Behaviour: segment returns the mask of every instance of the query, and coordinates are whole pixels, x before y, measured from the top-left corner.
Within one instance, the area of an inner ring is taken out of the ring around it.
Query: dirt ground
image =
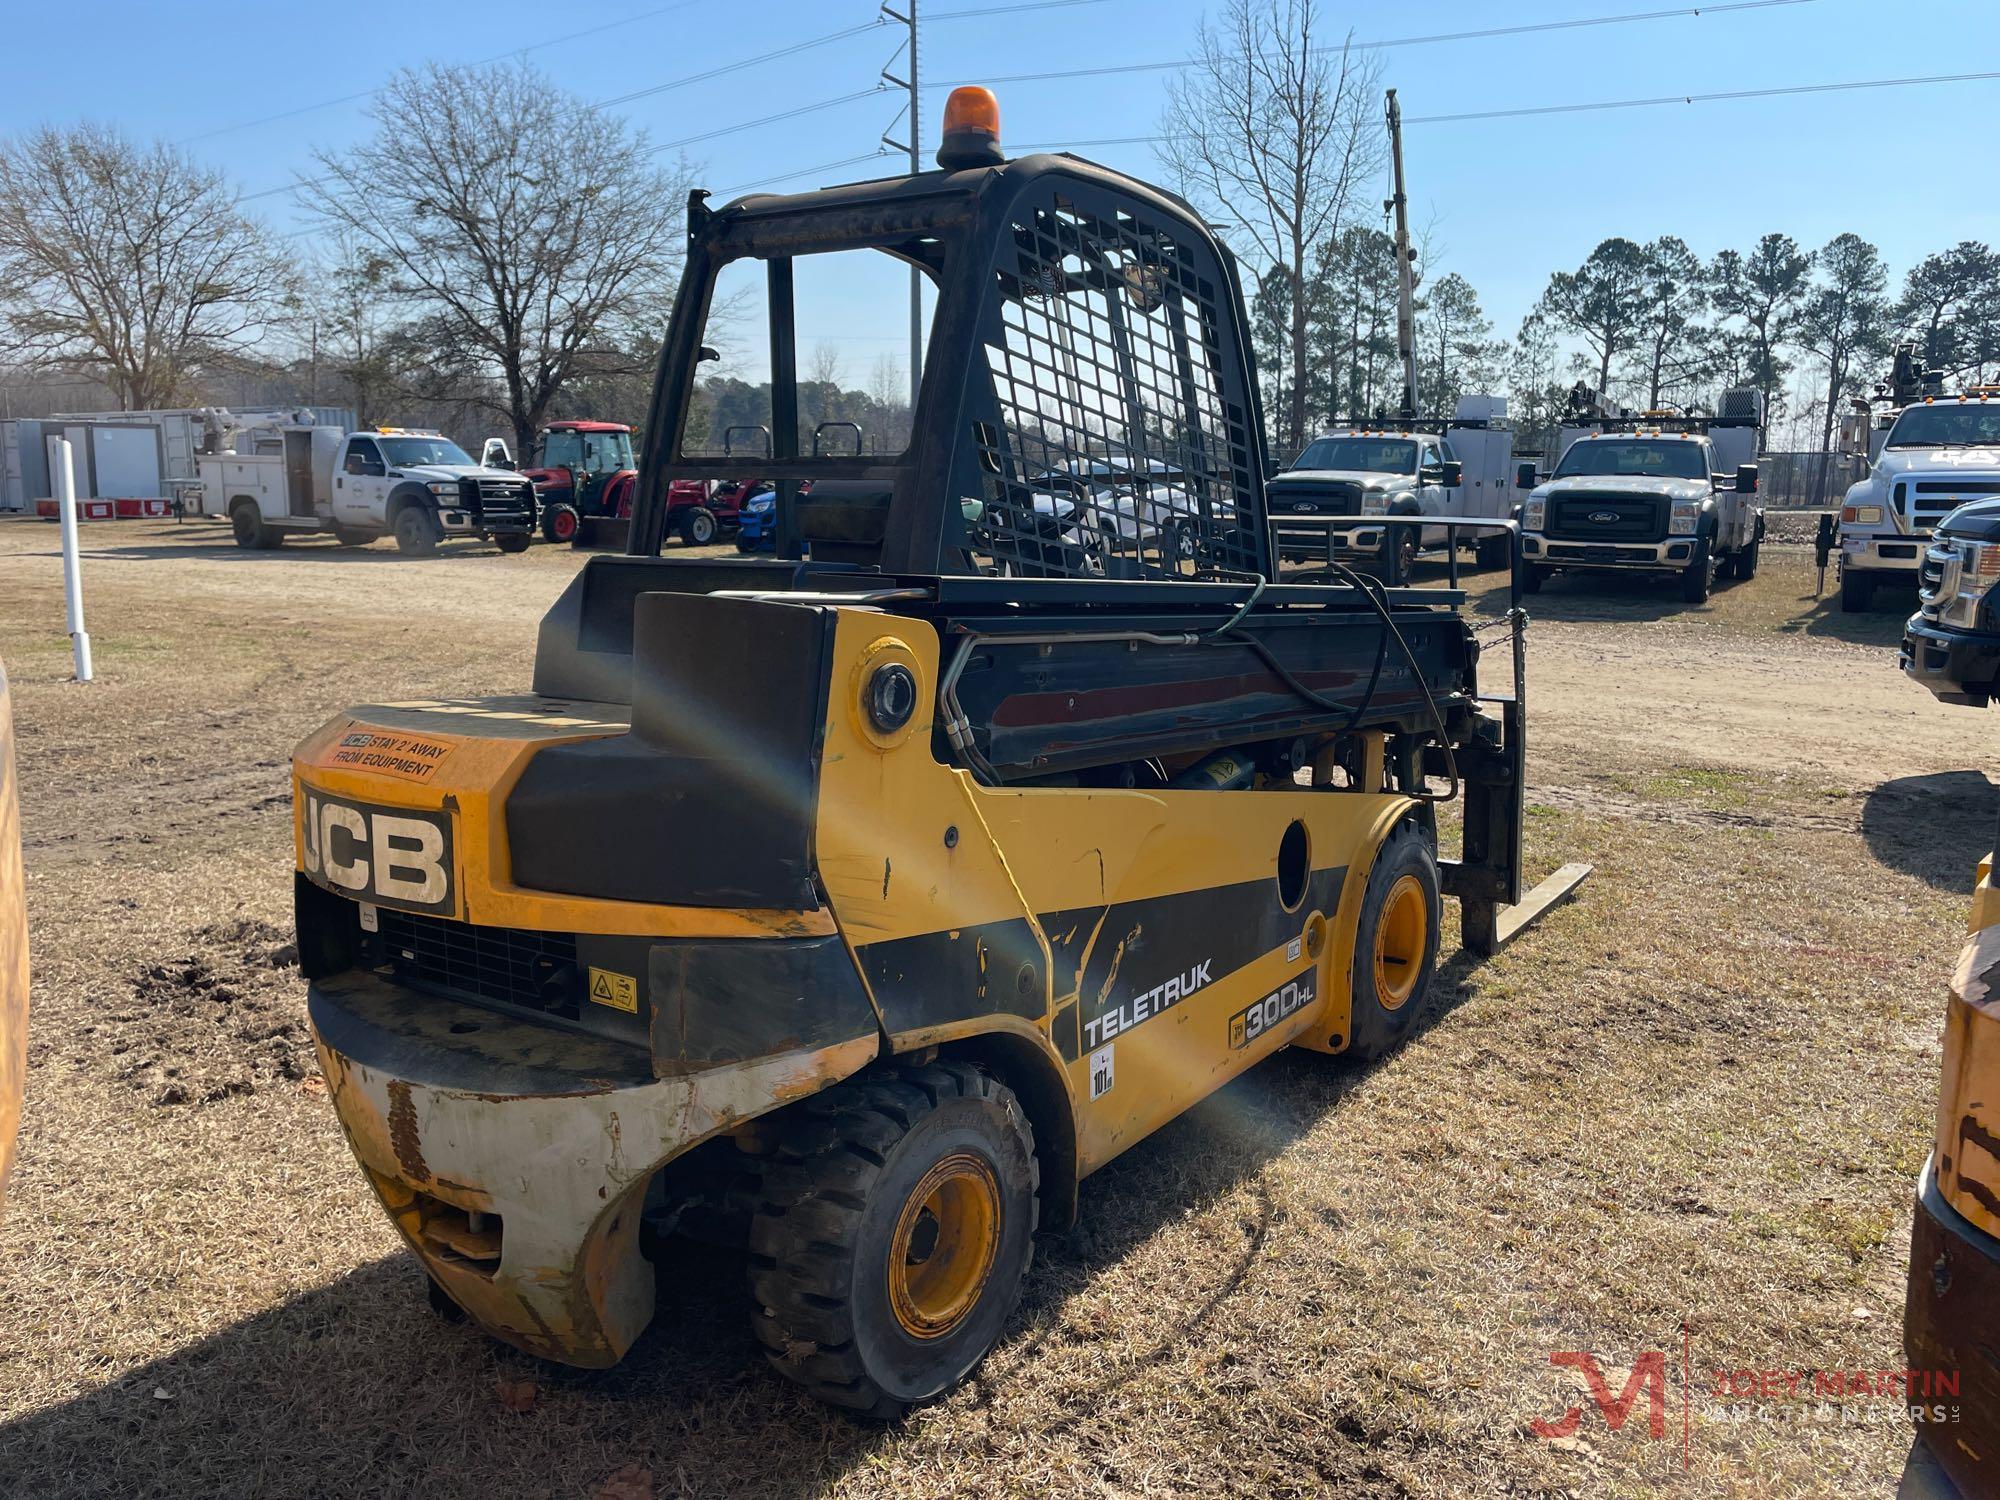
[[[567,552],[450,546],[430,561],[314,543],[248,555],[199,523],[87,527],[84,570],[100,680],[71,684],[53,526],[0,523],[0,646],[16,686],[35,983],[23,1146],[0,1236],[0,1495],[94,1495],[1197,1494],[1885,1494],[1905,1472],[1911,1431],[1897,1399],[1810,1400],[1812,1371],[1896,1371],[1913,1184],[1931,1132],[1944,985],[1997,809],[1988,721],[1935,703],[1894,670],[1900,604],[1852,617],[1814,594],[1809,548],[1771,546],[1759,577],[1689,609],[1670,586],[1555,583],[1531,603],[1531,860],[1597,865],[1579,900],[1493,962],[1445,969],[1428,1031],[1367,1072],[1307,1055],[1278,1057],[1085,1184],[1079,1230],[1044,1240],[1013,1328],[969,1385],[889,1429],[858,1427],[798,1396],[756,1357],[739,1269],[714,1251],[672,1250],[657,1324],[619,1369],[588,1374],[539,1364],[438,1319],[347,1153],[313,1068],[290,938],[289,748],[344,703],[524,687],[538,618],[578,565]],[[1666,1355],[1667,1426],[1652,1437],[1645,1404],[1614,1434],[1552,1353],[1594,1351],[1616,1392],[1650,1350]],[[1793,1397],[1718,1391],[1717,1371],[1806,1372]],[[1547,1442],[1529,1424],[1582,1403],[1576,1435]]]

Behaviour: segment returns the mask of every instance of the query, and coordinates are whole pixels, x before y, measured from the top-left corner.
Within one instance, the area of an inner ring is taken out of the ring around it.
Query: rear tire
[[[393,532],[399,551],[407,555],[426,556],[435,552],[440,536],[440,529],[435,515],[426,507],[420,504],[407,504],[398,512],[393,525]]]
[[[542,534],[551,544],[566,545],[572,541],[577,532],[580,516],[575,507],[567,502],[559,501],[548,504],[543,510],[541,522]]]
[[[502,554],[518,554],[526,551],[531,544],[532,538],[529,534],[505,534],[493,536],[493,543]]]
[[[1018,1301],[1037,1226],[1039,1177],[1031,1127],[1011,1091],[973,1066],[949,1061],[898,1068],[825,1090],[782,1114],[776,1151],[766,1159],[749,1241],[754,1332],[774,1368],[821,1400],[875,1420],[889,1420],[962,1380],[992,1348]]]
[[[376,539],[377,533],[358,529],[336,526],[331,529],[339,546],[350,548],[370,545]]]
[[[719,524],[714,513],[704,506],[692,506],[682,514],[679,524],[679,533],[685,546],[693,547],[713,545],[718,538]]]
[[[1415,1030],[1427,1003],[1439,945],[1439,878],[1435,857],[1427,838],[1407,823],[1392,833],[1376,856],[1362,900],[1350,976],[1351,1011],[1348,1056],[1370,1063],[1401,1046]]]
[[[1865,611],[1871,606],[1875,588],[1875,581],[1872,575],[1856,570],[1843,570],[1840,580],[1840,608],[1843,613],[1857,613]]]
[[[1713,565],[1710,540],[1704,538],[1697,542],[1694,558],[1680,574],[1681,596],[1684,602],[1697,604],[1706,602],[1710,595],[1713,578]]]
[[[230,515],[233,538],[239,547],[248,550],[271,550],[281,545],[284,538],[282,532],[264,522],[260,511],[254,502],[243,499],[231,507]]]
[[[1754,577],[1758,566],[1761,546],[1761,537],[1752,540],[1734,559],[1734,577],[1740,581],[1747,581]]]
[[[1477,543],[1475,555],[1476,565],[1483,570],[1495,570],[1507,568],[1511,559],[1512,551],[1508,534],[1502,533],[1482,538]]]

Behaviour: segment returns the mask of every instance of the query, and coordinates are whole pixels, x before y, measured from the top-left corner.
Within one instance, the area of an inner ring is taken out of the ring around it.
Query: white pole
[[[89,683],[93,676],[90,640],[84,623],[75,494],[71,443],[65,439],[55,439],[54,444],[57,496],[59,504],[68,632],[72,638],[76,681]]]

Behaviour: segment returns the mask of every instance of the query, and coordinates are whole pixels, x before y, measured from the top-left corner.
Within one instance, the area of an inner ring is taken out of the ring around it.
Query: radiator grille
[[[479,925],[378,907],[375,962],[393,967],[397,979],[467,997],[576,1019],[583,990],[573,935]]]
[[[1662,498],[1613,495],[1569,495],[1550,501],[1546,535],[1581,541],[1656,541],[1665,539],[1668,502]],[[1609,515],[1610,520],[1592,519]]]

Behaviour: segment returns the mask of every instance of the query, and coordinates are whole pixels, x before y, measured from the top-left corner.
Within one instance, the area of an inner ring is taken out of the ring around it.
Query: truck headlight
[[[455,482],[429,482],[426,487],[433,494],[438,496],[457,495],[459,488]]]
[[[1670,520],[1670,535],[1690,535],[1696,532],[1702,503],[1694,500],[1677,500],[1673,502]]]
[[[1981,602],[2000,582],[2000,543],[1975,543],[1965,547],[1957,584],[1956,598],[1947,605],[1943,615],[1946,623],[1961,624],[1967,628],[1975,627]]]
[[[1384,492],[1377,490],[1364,490],[1361,495],[1360,513],[1364,515],[1381,515],[1387,513],[1387,497]]]
[[[1848,523],[1866,525],[1879,525],[1884,517],[1882,507],[1878,505],[1845,505],[1841,512],[1841,520]]]
[[[1531,498],[1524,503],[1522,517],[1522,526],[1524,531],[1540,532],[1544,527],[1547,501],[1542,498]]]

